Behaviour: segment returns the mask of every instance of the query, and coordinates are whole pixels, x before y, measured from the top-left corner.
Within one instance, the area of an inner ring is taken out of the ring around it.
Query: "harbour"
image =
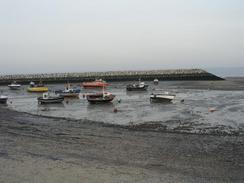
[[[215,183],[244,183],[244,72],[243,31],[244,3],[240,1],[184,1],[180,0],[130,1],[123,0],[91,1],[26,1],[13,0],[1,2],[0,10],[1,14],[0,21],[1,28],[0,57],[1,62],[0,73],[0,183]]]
[[[138,126],[148,124],[159,126],[159,130],[163,130],[167,132],[210,134],[243,134],[244,129],[243,122],[243,107],[244,103],[243,98],[243,86],[238,79],[237,82],[229,80],[224,80],[220,81],[160,81],[156,86],[153,81],[144,81],[148,86],[148,90],[144,91],[127,91],[125,86],[131,83],[127,81],[115,82],[109,82],[110,85],[106,87],[106,91],[113,93],[117,97],[112,101],[107,104],[93,105],[89,104],[85,96],[87,93],[102,92],[102,88],[94,89],[81,87],[81,83],[72,83],[71,86],[78,89],[80,93],[78,98],[66,98],[61,104],[39,105],[37,98],[42,96],[42,93],[32,93],[26,92],[27,85],[23,85],[21,90],[10,90],[5,86],[1,86],[0,89],[3,95],[7,95],[9,99],[7,107],[15,111],[26,112],[34,115],[58,117],[80,120],[85,119],[96,122],[119,125],[136,125]],[[175,99],[168,103],[155,103],[150,100],[151,94],[166,91],[174,94]],[[50,91],[54,91],[59,90],[65,86],[65,83],[61,84],[47,84]],[[209,108],[213,108],[217,111],[209,112]]]

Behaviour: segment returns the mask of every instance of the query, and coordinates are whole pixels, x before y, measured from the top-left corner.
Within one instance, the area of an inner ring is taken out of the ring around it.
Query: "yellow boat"
[[[37,86],[34,82],[30,82],[30,85],[27,89],[28,92],[47,92],[48,91],[48,87],[46,87],[40,82]]]
[[[29,92],[47,92],[48,91],[48,87],[28,87],[27,90]]]

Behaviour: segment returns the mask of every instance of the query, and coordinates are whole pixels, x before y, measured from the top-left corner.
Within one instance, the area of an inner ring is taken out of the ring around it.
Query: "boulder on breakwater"
[[[163,80],[223,80],[223,79],[215,75],[205,71],[201,69],[179,69],[175,70],[161,70],[139,71],[118,71],[98,72],[94,72],[72,73],[57,73],[35,74],[27,74],[5,75],[0,75],[0,85],[8,84],[16,80],[18,83],[25,84],[29,83],[30,81],[39,82],[40,80],[46,83],[61,83],[69,81],[70,82],[76,82],[89,81],[101,78],[107,81],[123,81],[138,80],[139,78],[146,81],[153,80],[156,78],[162,81]]]

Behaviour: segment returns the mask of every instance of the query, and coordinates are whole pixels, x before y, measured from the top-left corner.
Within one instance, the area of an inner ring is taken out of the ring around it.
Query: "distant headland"
[[[71,82],[75,82],[88,81],[96,79],[102,79],[108,81],[123,81],[138,80],[139,78],[146,81],[153,80],[156,78],[162,81],[163,80],[223,80],[223,78],[217,76],[204,70],[200,69],[177,69],[173,70],[160,70],[138,71],[118,71],[98,72],[94,72],[72,73],[58,73],[36,74],[27,74],[5,75],[0,75],[0,85],[8,84],[16,80],[18,83],[25,84],[29,83],[30,81],[39,82],[40,80],[46,83],[56,83]]]

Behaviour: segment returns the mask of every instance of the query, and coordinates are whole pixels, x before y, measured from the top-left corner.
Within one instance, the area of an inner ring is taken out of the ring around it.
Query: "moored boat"
[[[8,97],[3,95],[0,95],[0,104],[6,104],[8,99]]]
[[[87,94],[86,97],[89,103],[90,102],[91,104],[100,103],[107,103],[112,101],[115,97],[116,96],[108,92],[100,92],[102,93]]]
[[[54,92],[56,93],[63,97],[74,97],[78,98],[80,93],[80,89],[76,88],[71,88],[70,84],[67,84],[67,85],[64,90],[59,90]]]
[[[153,102],[160,102],[164,103],[165,102],[167,103],[172,101],[175,97],[175,95],[171,94],[170,94],[167,92],[163,93],[155,93],[157,94],[152,93],[150,96],[150,101]]]
[[[146,91],[148,87],[148,85],[146,85],[143,81],[142,83],[139,79],[139,83],[135,84],[137,83],[133,84],[130,84],[126,86],[127,91]]]
[[[42,97],[38,97],[38,99],[37,97],[38,103],[43,104],[47,104],[58,103],[62,103],[64,101],[64,97],[54,94],[51,94],[47,92],[42,94],[44,95]]]
[[[99,88],[109,86],[109,84],[105,81],[101,79],[98,79],[100,80],[96,80],[91,82],[83,82],[82,85],[84,88]]]
[[[156,77],[153,81],[154,84],[157,85],[158,85],[159,81]]]
[[[16,83],[16,81],[14,81],[14,82],[9,85],[8,84],[9,89],[13,90],[17,90],[20,89],[21,85]]]
[[[48,87],[45,86],[41,83],[37,84],[37,85],[33,82],[31,82],[29,87],[27,89],[28,92],[47,92],[48,91]]]

